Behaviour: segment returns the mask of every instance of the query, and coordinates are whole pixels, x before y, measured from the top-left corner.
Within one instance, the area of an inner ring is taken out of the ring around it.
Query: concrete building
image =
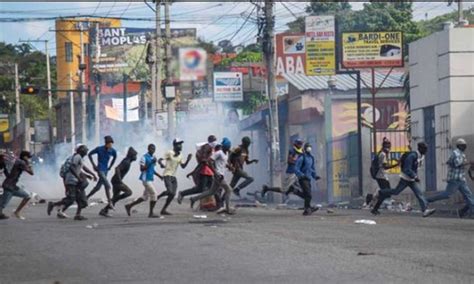
[[[446,162],[449,157],[454,141],[461,136],[468,141],[469,147],[466,153],[470,160],[474,160],[474,27],[459,27],[455,28],[447,24],[445,29],[410,44],[409,49],[409,57],[411,101],[412,141],[414,145],[420,141],[426,141],[429,145],[429,151],[426,158],[422,179],[422,186],[428,191],[444,190],[446,184],[447,166]]]

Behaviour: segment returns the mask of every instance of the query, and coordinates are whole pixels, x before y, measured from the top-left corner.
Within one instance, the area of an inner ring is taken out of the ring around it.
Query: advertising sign
[[[50,141],[50,124],[48,120],[35,120],[34,122],[35,138],[35,142],[44,143],[49,143]]]
[[[179,65],[180,81],[191,81],[198,80],[199,77],[205,77],[206,73],[207,54],[205,50],[200,48],[179,48]]]
[[[106,117],[117,121],[124,121],[124,113],[123,109],[124,99],[122,98],[112,98],[112,106],[105,105]],[[128,122],[139,121],[139,96],[135,95],[127,98],[127,117],[126,121]]]
[[[345,68],[364,68],[387,67],[402,67],[404,63],[403,60],[403,36],[402,32],[350,32],[342,34],[342,66]]]
[[[214,72],[214,101],[219,102],[243,101],[243,86],[242,73],[238,72]]]
[[[305,53],[306,52],[305,37],[304,33],[280,33],[282,34],[277,34],[275,38],[276,42],[276,74],[278,78],[282,78],[283,73],[290,74],[305,74],[305,66],[306,62]]]
[[[323,75],[334,75],[336,69],[335,54],[336,56],[335,45],[335,21],[334,16],[310,16],[305,18],[305,31],[306,53],[306,75],[310,76]]]

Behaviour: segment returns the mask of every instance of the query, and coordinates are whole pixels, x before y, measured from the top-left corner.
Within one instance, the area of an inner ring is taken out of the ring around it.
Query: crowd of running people
[[[192,154],[183,157],[183,140],[177,138],[173,140],[171,149],[161,158],[155,157],[156,146],[149,143],[146,153],[140,157],[139,166],[140,172],[139,179],[143,185],[143,194],[138,198],[124,205],[127,215],[131,217],[133,207],[144,202],[149,202],[148,218],[157,218],[164,215],[173,215],[167,210],[177,193],[177,203],[182,204],[184,197],[190,196],[190,207],[194,208],[198,201],[213,199],[217,213],[235,214],[235,210],[230,203],[231,194],[239,197],[242,190],[251,184],[255,179],[244,170],[245,165],[258,163],[258,159],[251,159],[249,153],[251,142],[250,137],[243,137],[239,146],[232,148],[232,142],[227,138],[223,138],[220,143],[214,135],[209,135],[207,142],[196,144],[196,166],[186,177],[192,177],[195,185],[191,188],[178,192],[178,181],[176,175],[179,167],[185,169],[193,158]],[[73,204],[77,204],[74,220],[87,220],[81,213],[88,205],[88,200],[104,186],[107,204],[98,214],[104,217],[111,217],[110,211],[115,209],[118,202],[132,196],[132,190],[123,180],[138,157],[138,151],[129,146],[126,156],[114,169],[117,153],[113,147],[114,141],[111,136],[105,136],[104,144],[90,151],[86,145],[78,144],[75,149],[75,153],[66,159],[59,170],[65,189],[65,197],[57,202],[47,202],[47,214],[50,215],[56,207],[57,218],[69,218],[65,211]],[[385,199],[399,194],[407,187],[411,188],[417,199],[421,208],[423,218],[432,215],[436,210],[429,208],[429,203],[448,198],[457,190],[463,195],[466,205],[457,211],[460,218],[474,214],[474,198],[467,184],[466,173],[473,179],[474,164],[467,161],[465,153],[467,146],[466,141],[458,139],[448,163],[447,189],[426,199],[421,190],[418,170],[428,149],[427,144],[423,142],[418,143],[416,151],[406,152],[395,164],[390,161],[391,142],[384,138],[382,149],[372,161],[371,172],[380,189],[368,203],[373,204],[371,214],[380,215],[379,209]],[[308,216],[319,209],[311,205],[312,198],[311,180],[320,180],[315,169],[315,159],[312,153],[312,145],[297,138],[288,153],[286,176],[282,187],[262,186],[261,195],[263,199],[268,192],[275,192],[286,195],[293,194],[304,200],[303,215]],[[0,199],[0,220],[9,218],[3,211],[14,196],[22,199],[12,216],[22,219],[21,211],[28,203],[32,195],[17,185],[22,173],[34,174],[30,160],[32,156],[28,151],[22,151],[11,167],[7,167],[4,155],[0,155],[0,168],[5,176],[2,186],[4,191]],[[392,188],[390,184],[387,171],[399,166],[401,172],[398,187]],[[155,177],[163,180],[166,190],[159,194],[155,186]],[[165,202],[158,215],[154,211],[157,201],[165,197]],[[98,182],[90,192],[85,193],[90,181]],[[87,155],[93,169],[86,166],[84,160]],[[110,182],[107,175],[113,168],[114,172]],[[159,174],[157,167],[163,168],[163,172]],[[226,178],[231,175],[230,183]]]

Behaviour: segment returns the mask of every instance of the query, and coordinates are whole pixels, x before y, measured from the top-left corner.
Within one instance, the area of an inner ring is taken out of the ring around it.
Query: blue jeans
[[[447,184],[446,190],[438,193],[438,194],[427,199],[429,203],[441,200],[448,199],[451,195],[455,193],[456,190],[459,190],[462,195],[464,200],[466,204],[470,208],[471,212],[474,212],[474,198],[471,191],[468,186],[466,181],[450,180]]]
[[[99,171],[98,174],[99,179],[96,185],[92,190],[87,196],[87,198],[89,198],[99,191],[102,186],[103,185],[104,185],[106,192],[107,197],[109,197],[111,188],[111,186],[108,180],[107,179],[107,172],[105,171]]]
[[[0,199],[0,209],[5,209],[8,204],[12,198],[13,197],[17,197],[25,199],[29,199],[31,196],[29,195],[31,194],[26,191],[22,189],[17,186],[12,187],[14,188],[5,188],[4,186],[4,190],[3,194]]]
[[[417,182],[411,181],[407,181],[401,178],[399,183],[395,189],[385,188],[387,189],[381,189],[379,192],[380,198],[383,202],[383,199],[388,198],[393,195],[399,195],[405,188],[410,187],[419,202],[421,209],[423,212],[427,209],[427,205],[428,203],[426,199],[423,195],[419,186]]]

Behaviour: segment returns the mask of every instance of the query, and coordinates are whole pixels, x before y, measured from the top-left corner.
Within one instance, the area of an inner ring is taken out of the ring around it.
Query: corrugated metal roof
[[[291,84],[295,86],[299,91],[314,90],[327,90],[328,86],[327,82],[330,76],[308,76],[300,74],[283,74],[284,78]],[[357,86],[355,76],[345,75],[335,75],[336,81],[336,89],[342,91],[347,91],[356,89]],[[381,88],[399,88],[403,87],[403,72],[394,70],[387,78]],[[381,73],[379,72],[375,72],[375,84],[378,88],[388,72]],[[361,72],[361,79],[369,86],[371,86],[371,72]],[[361,89],[367,89],[363,82],[361,82]]]

